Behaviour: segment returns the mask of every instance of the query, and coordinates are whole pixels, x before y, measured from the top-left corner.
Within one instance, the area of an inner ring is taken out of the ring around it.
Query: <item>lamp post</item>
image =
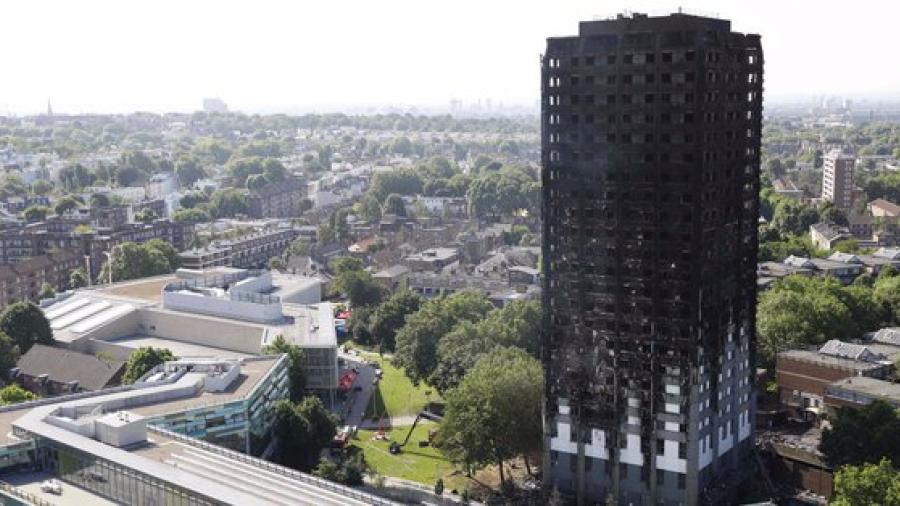
[[[111,284],[113,283],[113,263],[115,251],[118,245],[114,245],[109,251],[104,251],[103,254],[107,257],[108,279],[108,283]]]

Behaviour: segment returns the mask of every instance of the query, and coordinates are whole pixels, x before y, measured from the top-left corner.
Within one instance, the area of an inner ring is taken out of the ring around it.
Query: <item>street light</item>
[[[104,251],[103,254],[107,257],[108,279],[108,283],[111,284],[113,283],[113,260],[116,249],[118,245],[114,245],[109,251]]]

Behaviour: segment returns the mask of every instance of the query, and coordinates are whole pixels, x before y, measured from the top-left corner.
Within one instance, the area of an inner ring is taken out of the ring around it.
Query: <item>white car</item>
[[[43,492],[50,493],[58,495],[62,495],[62,486],[60,481],[56,479],[51,479],[41,482],[40,487]]]

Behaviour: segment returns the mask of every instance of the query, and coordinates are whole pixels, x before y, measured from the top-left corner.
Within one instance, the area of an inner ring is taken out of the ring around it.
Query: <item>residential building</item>
[[[846,263],[842,261],[827,259],[798,257],[791,255],[782,262],[790,268],[811,271],[814,275],[824,277],[832,277],[837,279],[843,284],[847,285],[853,282],[864,270],[864,265],[857,263]]]
[[[852,238],[850,231],[847,227],[842,227],[829,222],[820,222],[810,226],[810,236],[813,243],[818,249],[830,250],[839,242]]]
[[[407,280],[410,272],[409,268],[403,265],[393,265],[374,274],[373,278],[378,282],[386,289],[392,293],[407,287]]]
[[[823,157],[823,180],[821,197],[825,200],[832,202],[838,209],[847,210],[852,209],[853,201],[852,195],[853,189],[853,171],[855,163],[855,157],[844,153],[839,150],[832,150]]]
[[[177,190],[178,184],[174,173],[168,172],[153,174],[147,184],[147,198],[153,200],[160,200],[173,193]]]
[[[854,215],[848,216],[848,227],[853,237],[857,239],[862,246],[870,247],[879,246],[893,246],[897,244],[897,240],[900,235],[900,217],[882,216],[878,217],[869,215]]]
[[[63,291],[69,289],[69,279],[72,271],[85,266],[85,258],[79,251],[65,250],[32,257],[13,264],[0,265],[0,308],[17,301],[29,300],[34,302],[38,302],[40,290],[45,282],[57,291]]]
[[[56,251],[70,251],[89,258],[91,276],[96,277],[105,259],[104,253],[110,251],[114,246],[127,242],[143,243],[153,239],[160,239],[170,243],[177,249],[183,249],[193,236],[193,227],[189,224],[160,219],[148,224],[132,223],[109,229],[100,228],[81,230],[83,223],[79,220],[59,219],[16,227],[5,228],[0,236],[0,264],[13,264],[28,258],[47,254]]]
[[[417,253],[407,256],[403,259],[403,263],[412,271],[437,272],[459,261],[459,252],[457,248],[440,247],[438,248],[429,248]]]
[[[876,199],[869,203],[867,207],[871,215],[877,217],[896,217],[900,216],[900,206],[885,199]]]
[[[299,216],[299,206],[302,199],[306,198],[306,185],[304,181],[294,176],[289,176],[283,181],[270,184],[258,189],[248,191],[247,200],[249,210],[248,214],[254,218],[289,218]]]
[[[241,268],[261,268],[265,266],[270,258],[280,256],[285,250],[298,236],[298,232],[291,228],[278,228],[269,230],[264,230],[226,240],[218,240],[202,248],[198,248],[182,251],[179,256],[183,268],[201,270],[222,266]]]
[[[126,361],[107,357],[103,358],[58,347],[35,344],[19,359],[11,375],[12,379],[24,388],[42,397],[47,397],[89,391],[100,390],[119,385]]]
[[[759,172],[762,89],[762,52],[759,36],[732,32],[730,21],[677,13],[657,18],[640,14],[580,23],[579,36],[548,39],[542,62],[543,297],[546,314],[542,352],[546,375],[544,484],[585,504],[613,500],[620,504],[690,504],[727,502],[745,474],[754,444],[755,322]]]

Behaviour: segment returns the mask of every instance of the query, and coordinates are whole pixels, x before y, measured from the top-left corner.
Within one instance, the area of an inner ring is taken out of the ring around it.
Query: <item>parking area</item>
[[[341,364],[340,372],[342,376],[348,372],[353,372],[356,376],[350,391],[345,394],[339,394],[334,410],[341,416],[345,425],[353,425],[358,426],[362,423],[367,405],[376,388],[374,381],[376,376],[375,369],[363,357],[341,353],[339,357]]]

